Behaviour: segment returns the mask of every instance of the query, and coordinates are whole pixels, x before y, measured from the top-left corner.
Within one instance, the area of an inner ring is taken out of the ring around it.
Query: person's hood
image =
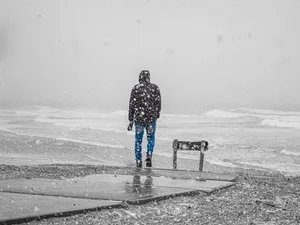
[[[139,76],[139,83],[150,83],[150,72],[147,70],[142,70]]]

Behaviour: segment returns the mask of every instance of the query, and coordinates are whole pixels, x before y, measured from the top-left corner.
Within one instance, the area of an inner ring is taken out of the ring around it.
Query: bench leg
[[[200,153],[200,158],[199,167],[199,171],[201,171],[202,173],[203,169],[204,157],[204,155],[201,151]]]
[[[173,148],[173,169],[177,169],[177,149]]]

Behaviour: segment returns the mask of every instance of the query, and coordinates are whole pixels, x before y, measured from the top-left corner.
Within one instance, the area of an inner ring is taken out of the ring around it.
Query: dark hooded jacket
[[[129,103],[129,113],[128,117],[129,121],[135,121],[138,123],[146,125],[152,123],[160,117],[161,105],[161,95],[158,86],[150,82],[150,75],[149,71],[143,70],[139,76],[139,84],[135,85],[132,90]]]

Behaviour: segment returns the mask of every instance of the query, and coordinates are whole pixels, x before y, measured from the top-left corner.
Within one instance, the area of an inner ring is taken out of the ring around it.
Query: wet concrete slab
[[[0,191],[4,192],[30,194],[35,195],[57,196],[77,198],[100,199],[125,201],[130,204],[136,204],[158,199],[162,199],[182,195],[192,194],[198,192],[192,189],[188,189],[168,187],[154,187],[146,183],[139,185],[130,183],[126,184],[121,182],[107,182],[103,180],[96,182],[89,182],[82,180],[59,180],[37,179],[21,179],[17,180],[10,180],[0,181]]]
[[[46,196],[35,195],[21,194],[0,192],[0,224],[11,224],[20,223],[36,219],[48,218],[53,216],[57,217],[62,216],[72,215],[89,211],[105,209],[113,208],[121,206],[121,202],[102,200],[81,199],[60,197]]]
[[[123,183],[124,185],[141,186],[141,185],[150,186],[153,188],[160,187],[176,188],[201,191],[209,194],[215,190],[225,188],[235,184],[232,182],[224,181],[208,180],[186,179],[178,179],[161,176],[160,177],[146,176],[140,175],[140,173],[136,173],[133,175],[127,175],[97,174],[91,175],[84,177],[79,177],[68,180],[71,181],[84,181],[91,184],[93,183],[97,183],[105,181],[112,183]]]
[[[233,182],[237,179],[237,175],[230,175],[219,173],[214,173],[206,171],[201,171],[203,172],[198,171],[176,170],[169,169],[149,168],[144,168],[124,167],[116,167],[116,169],[112,170],[107,170],[106,173],[111,174],[130,175],[134,175],[138,172],[140,175],[151,176],[159,177],[162,176],[170,178],[181,179],[188,179],[207,180],[228,181]],[[102,169],[105,169],[105,165],[104,168]]]
[[[0,212],[0,225],[5,221],[7,225],[13,221],[24,221],[34,218],[45,218],[49,217],[80,213],[89,210],[120,206],[123,201],[132,204],[142,204],[150,201],[166,199],[172,197],[185,195],[200,194],[205,196],[217,190],[228,188],[236,183],[232,182],[236,177],[225,176],[202,172],[192,171],[179,171],[142,168],[116,168],[115,170],[105,171],[101,174],[97,174],[69,179],[58,180],[52,179],[28,179],[0,180],[0,199],[2,208]]]
[[[0,191],[5,192],[38,195],[57,196],[79,198],[100,199],[126,201],[130,204],[136,204],[158,199],[162,199],[181,195],[185,195],[202,192],[203,193],[208,194],[216,190],[232,186],[235,183],[220,181],[209,181],[189,180],[175,179],[163,177],[141,176],[138,172],[134,175],[121,175],[103,174],[93,175],[81,178],[77,178],[61,180],[43,179],[31,179],[1,180],[0,183]]]

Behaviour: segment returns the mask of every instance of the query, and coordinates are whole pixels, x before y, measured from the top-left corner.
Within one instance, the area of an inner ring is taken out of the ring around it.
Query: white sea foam
[[[261,120],[260,125],[264,126],[268,126],[282,128],[295,128],[299,129],[300,127],[300,112],[290,111],[270,110],[253,109],[241,108],[234,111],[241,113],[248,113],[249,116],[256,117]]]
[[[283,128],[293,128],[300,129],[300,117],[290,116],[280,116],[282,117],[276,116],[278,117],[274,117],[271,119],[264,119],[261,123],[261,125],[268,126]]]
[[[285,111],[279,110],[261,109],[254,109],[244,108],[234,109],[233,111],[241,113],[251,114],[264,115],[270,115],[272,116],[277,115],[281,115],[286,116],[284,115],[293,116],[300,116],[300,112],[296,111]]]
[[[277,127],[280,128],[293,128],[300,129],[300,112],[274,111],[276,110],[266,110],[244,109],[237,109],[235,110],[231,110],[227,111],[223,110],[212,110],[204,113],[205,116],[222,119],[225,121],[227,119],[238,119],[245,118],[245,121],[239,120],[241,126],[245,123],[244,125],[248,125],[250,121],[253,124],[257,123],[257,125]]]
[[[65,110],[48,107],[35,107],[34,109],[22,110],[0,110],[0,116],[35,116],[36,122],[53,124],[53,125],[58,126],[69,127],[75,129],[85,129],[87,128],[120,133],[125,131],[124,127],[127,126],[127,110],[120,110],[112,112],[106,112],[94,110],[88,110],[84,109],[78,110]],[[176,114],[162,114],[160,121],[161,126],[169,127],[173,125],[182,127],[190,124],[194,125],[200,123],[213,122],[208,118],[217,118],[225,122],[239,122],[241,126],[250,124],[266,126],[293,128],[300,128],[300,112],[290,112],[270,110],[263,110],[249,109],[241,108],[243,109],[223,110],[212,110],[200,115]]]
[[[93,110],[56,110],[52,108],[46,108],[38,109],[38,115],[35,120],[35,122],[53,124],[51,125],[57,126],[75,129],[93,129],[107,132],[126,133],[126,129],[127,123],[126,118],[127,112],[123,110],[116,111],[112,112],[105,112]]]
[[[282,150],[281,153],[284,154],[289,155],[300,156],[300,152],[293,152],[285,150]]]

